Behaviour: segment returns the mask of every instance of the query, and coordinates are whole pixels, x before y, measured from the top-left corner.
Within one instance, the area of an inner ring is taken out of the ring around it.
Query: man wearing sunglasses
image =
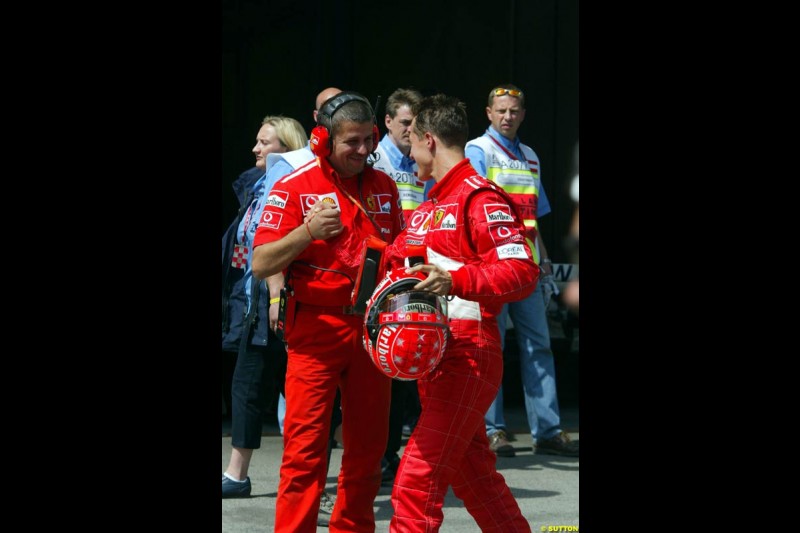
[[[532,148],[520,142],[517,132],[525,117],[525,96],[522,90],[510,83],[497,86],[490,91],[486,110],[490,125],[483,135],[467,143],[465,152],[474,168],[482,175],[501,186],[512,198],[523,215],[529,241],[535,260],[542,270],[540,279],[534,292],[525,299],[505,305],[497,320],[504,345],[507,316],[511,316],[520,353],[520,362],[527,416],[536,454],[579,456],[579,448],[561,429],[556,386],[554,358],[551,350],[544,292],[545,285],[552,282],[552,266],[545,246],[538,232],[537,219],[549,213],[550,207],[540,179],[539,158]],[[516,455],[506,433],[503,412],[503,395],[501,387],[495,400],[486,412],[485,421],[491,449],[499,456],[511,457]]]

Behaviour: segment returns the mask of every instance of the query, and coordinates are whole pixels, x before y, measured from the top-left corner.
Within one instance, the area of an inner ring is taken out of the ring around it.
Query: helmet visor
[[[431,291],[409,290],[385,298],[379,305],[379,323],[447,323],[447,303],[445,298]]]

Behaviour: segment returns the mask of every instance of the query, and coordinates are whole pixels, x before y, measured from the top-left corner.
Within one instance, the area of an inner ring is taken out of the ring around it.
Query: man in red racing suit
[[[405,226],[396,185],[389,176],[364,165],[367,157],[374,149],[373,113],[365,98],[345,91],[324,103],[318,116],[319,125],[333,132],[330,141],[324,139],[317,158],[278,181],[269,194],[254,239],[253,272],[259,279],[284,272],[296,300],[296,314],[285,317],[288,360],[285,384],[286,412],[284,427],[284,448],[276,508],[275,533],[315,533],[320,497],[325,485],[327,448],[332,410],[337,387],[341,393],[343,453],[335,505],[328,525],[331,532],[375,532],[373,504],[381,483],[380,461],[387,443],[391,381],[374,366],[362,345],[363,316],[352,314],[351,297],[365,239],[373,237],[390,243]]]
[[[506,302],[522,299],[534,290],[539,272],[525,239],[525,226],[507,194],[477,174],[463,153],[469,131],[463,104],[453,97],[438,95],[426,98],[417,106],[411,134],[412,150],[422,180],[436,179],[428,199],[410,216],[408,228],[384,251],[388,269],[403,268],[405,258],[421,246],[427,249],[427,264],[408,269],[427,272],[429,276],[414,287],[452,296],[448,306],[450,336],[441,364],[418,382],[422,412],[401,459],[392,492],[393,516],[390,527],[391,532],[438,532],[443,520],[442,505],[450,484],[484,533],[531,532],[529,526],[503,477],[495,470],[496,456],[489,448],[483,417],[502,381],[503,361],[496,316]]]

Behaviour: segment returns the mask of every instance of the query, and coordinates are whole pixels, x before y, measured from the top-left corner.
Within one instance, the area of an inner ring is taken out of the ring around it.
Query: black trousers
[[[270,330],[267,347],[249,344],[244,353],[237,357],[231,385],[231,445],[240,448],[260,449],[264,415],[267,405],[267,400],[276,389],[282,392],[285,375],[286,350],[284,345]],[[279,372],[282,364],[283,373]]]

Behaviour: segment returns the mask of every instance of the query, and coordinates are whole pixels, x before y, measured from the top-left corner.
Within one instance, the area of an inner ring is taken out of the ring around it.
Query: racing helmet
[[[372,361],[382,373],[392,378],[405,381],[419,379],[431,372],[443,358],[449,332],[447,313],[447,300],[433,291],[412,289],[416,284],[425,279],[424,272],[408,273],[402,268],[395,272],[390,271],[378,285],[367,303],[364,323],[363,344]]]

